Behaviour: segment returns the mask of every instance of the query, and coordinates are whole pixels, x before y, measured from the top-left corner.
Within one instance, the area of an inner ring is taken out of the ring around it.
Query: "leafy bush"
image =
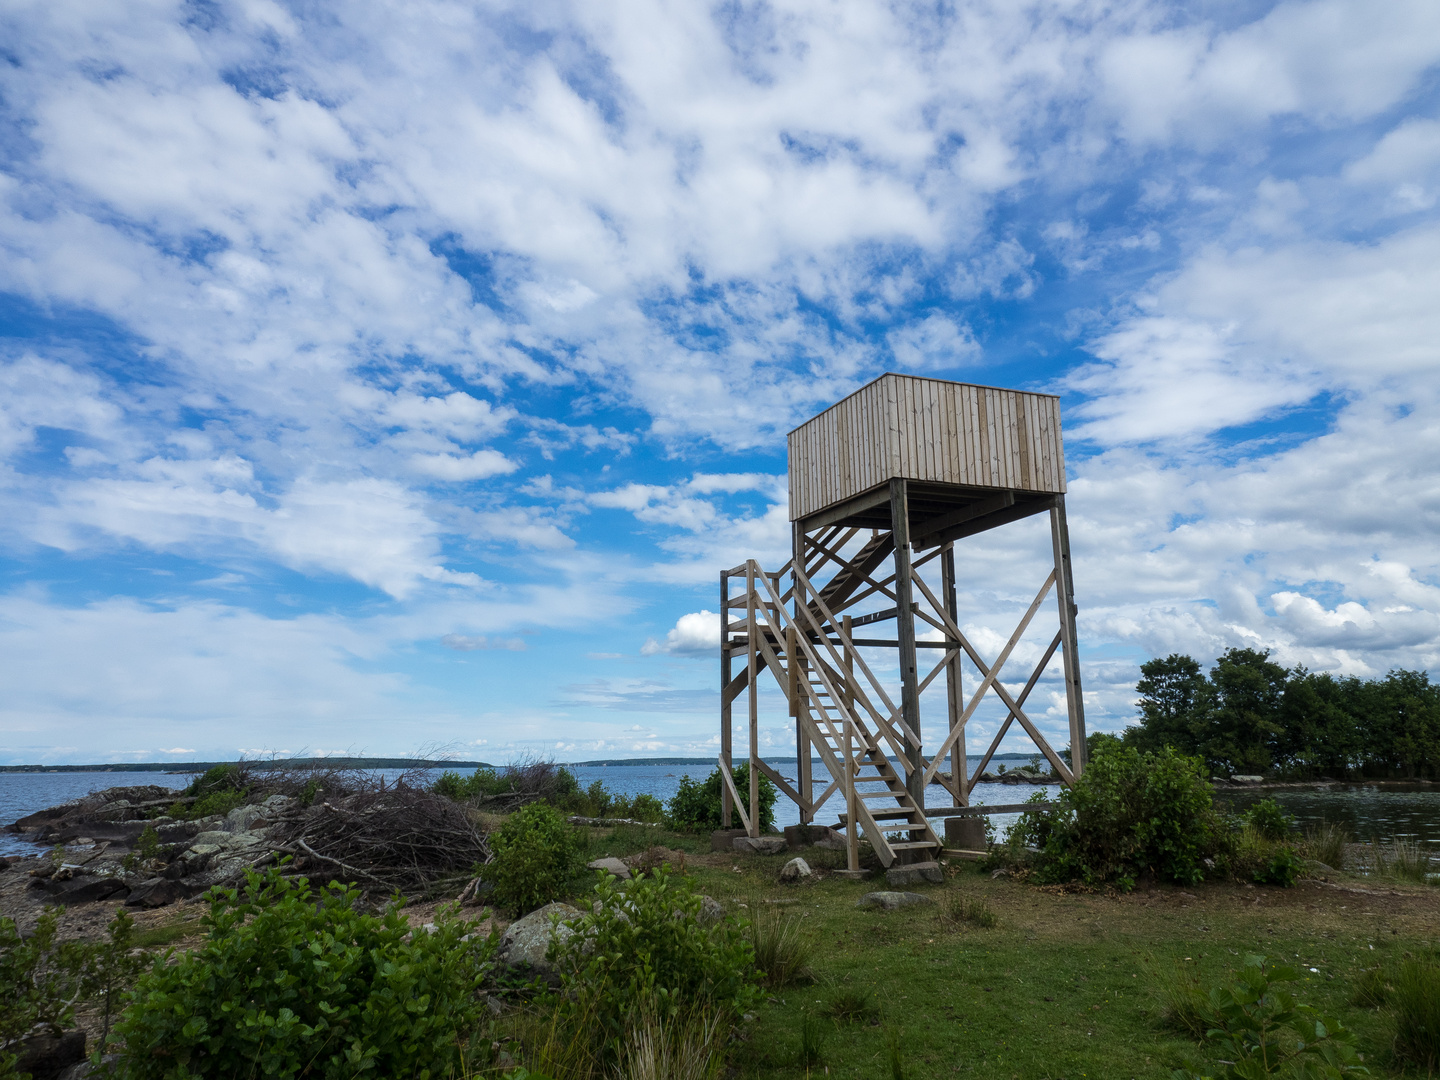
[[[474,991],[487,970],[499,935],[482,943],[461,941],[473,924],[442,916],[433,931],[414,933],[396,907],[377,917],[360,912],[358,890],[335,883],[317,892],[303,879],[288,880],[273,868],[264,875],[249,871],[244,891],[212,889],[204,922],[209,939],[194,952],[161,959],[136,984],[131,1005],[116,1029],[122,1043],[121,1074],[127,1080],[241,1077],[353,1077],[365,1071],[374,1076],[440,1076],[461,1066],[464,1042],[483,1013]]]
[[[191,802],[177,801],[167,809],[167,815],[177,818],[192,820],[218,814],[226,814],[245,803],[250,790],[250,775],[246,767],[236,763],[222,763],[211,768],[191,783],[181,794],[193,797]]]
[[[1285,888],[1294,886],[1299,870],[1303,868],[1303,862],[1289,846],[1282,846],[1275,850],[1268,861],[1252,873],[1252,878],[1255,883],[1279,886]]]
[[[1418,1064],[1430,1074],[1440,1065],[1440,967],[1433,961],[1407,957],[1401,964],[1391,985],[1386,987],[1384,997],[1391,1009],[1394,1032],[1394,1048],[1398,1058]]]
[[[10,1076],[15,1058],[12,1048],[27,1035],[39,1033],[59,1034],[74,1025],[75,1006],[83,1000],[99,1001],[102,1020],[102,1043],[108,1034],[110,1018],[120,995],[139,971],[140,961],[131,957],[133,920],[121,909],[109,925],[107,940],[93,943],[75,939],[58,940],[58,927],[64,908],[48,908],[40,915],[32,935],[22,938],[12,918],[0,917],[0,1076]]]
[[[568,894],[572,884],[583,869],[581,837],[554,808],[544,803],[535,802],[523,807],[511,815],[489,838],[494,861],[479,868],[479,877],[493,884],[492,901],[498,906],[522,915]]]
[[[681,777],[676,793],[668,803],[665,820],[670,827],[679,831],[704,832],[722,828],[722,777],[717,767],[704,782],[698,783],[685,776]],[[769,778],[761,774],[759,778],[758,801],[761,833],[774,830],[775,818],[774,809],[778,790]],[[749,810],[748,800],[750,795],[749,766],[748,761],[735,767],[732,774],[747,815]]]
[[[127,871],[134,872],[138,866],[160,855],[161,849],[158,833],[153,825],[146,825],[138,837],[133,848],[122,860],[122,865]]]
[[[1205,879],[1206,859],[1214,863],[1227,849],[1229,834],[1215,806],[1202,761],[1169,750],[1141,753],[1130,747],[1117,747],[1097,754],[1075,786],[1061,790],[1051,814],[1026,813],[1012,831],[1013,840],[1040,848],[1040,875],[1045,881],[1080,879],[1088,883],[1114,882],[1124,888],[1132,887],[1136,879],[1149,873],[1159,880],[1189,885]]]
[[[432,791],[458,801],[486,802],[490,801],[513,802],[534,799],[546,800],[561,809],[567,809],[580,789],[574,774],[564,766],[547,759],[522,759],[497,770],[488,766],[478,767],[468,778],[453,770],[445,770],[431,786]]]
[[[1266,798],[1252,806],[1245,814],[1245,821],[1266,839],[1274,841],[1286,839],[1294,830],[1294,818],[1288,814],[1271,798]]]
[[[586,1013],[589,1024],[609,1046],[616,1046],[625,1033],[627,1017],[643,1008],[654,1008],[661,1017],[675,1017],[684,1008],[713,1006],[737,1016],[754,1006],[761,997],[753,950],[744,925],[727,916],[707,920],[702,911],[702,899],[687,880],[660,868],[629,883],[622,891],[614,877],[602,877],[595,888],[595,909],[571,924],[576,932],[550,949],[566,992],[564,1007]]]
[[[628,796],[609,791],[602,781],[596,780],[586,788],[577,792],[563,801],[562,809],[577,815],[594,818],[617,818],[648,822],[661,822],[664,818],[664,804],[654,796],[644,793]]]
[[[1232,987],[1216,987],[1210,994],[1216,1025],[1208,1034],[1221,1060],[1220,1071],[1199,1073],[1180,1069],[1172,1074],[1175,1080],[1248,1080],[1281,1075],[1329,1080],[1346,1076],[1369,1075],[1355,1047],[1355,1036],[1338,1021],[1297,1000],[1286,985],[1299,979],[1296,969],[1268,964],[1263,956],[1249,956]]]

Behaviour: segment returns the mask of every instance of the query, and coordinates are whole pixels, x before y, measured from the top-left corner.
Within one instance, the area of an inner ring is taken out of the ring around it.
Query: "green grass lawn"
[[[859,883],[833,879],[790,888],[775,883],[783,858],[720,858],[721,865],[692,867],[698,888],[748,912],[785,912],[812,946],[813,983],[777,989],[756,1016],[733,1060],[742,1077],[802,1077],[801,1034],[805,1012],[815,1012],[823,1065],[810,1067],[811,1076],[891,1078],[891,1046],[899,1046],[905,1077],[983,1076],[1004,1078],[1163,1077],[1203,1047],[1164,1026],[1158,988],[1165,979],[1195,977],[1208,991],[1253,952],[1305,968],[1300,998],[1341,1019],[1359,1034],[1368,1061],[1378,1075],[1389,1074],[1385,1017],[1351,1002],[1359,970],[1399,959],[1406,950],[1433,954],[1440,913],[1440,890],[1339,881],[1349,892],[1315,881],[1287,890],[1218,883],[1185,891],[1167,887],[1121,895],[1078,894],[1040,888],[958,867],[945,885],[914,887],[941,902],[950,889],[984,901],[999,919],[991,930],[945,919],[942,904],[885,912],[858,910],[854,904],[866,891],[887,888],[882,877]],[[852,1023],[832,1018],[834,1002],[868,997],[875,1013]],[[764,904],[777,899],[798,901],[781,907]]]

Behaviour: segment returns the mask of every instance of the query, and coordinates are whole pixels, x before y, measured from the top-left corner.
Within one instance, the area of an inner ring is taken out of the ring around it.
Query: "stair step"
[[[915,815],[915,811],[899,808],[894,809],[878,809],[869,811],[873,820],[910,819]],[[844,813],[839,815],[842,825],[848,821],[848,815]],[[923,820],[913,822],[917,827],[923,824]]]
[[[939,849],[941,846],[938,842],[929,840],[916,841],[890,842],[889,845],[892,851],[914,850],[927,849]]]
[[[897,798],[903,797],[905,793],[891,790],[886,791],[870,792],[856,792],[857,796],[862,799]]]

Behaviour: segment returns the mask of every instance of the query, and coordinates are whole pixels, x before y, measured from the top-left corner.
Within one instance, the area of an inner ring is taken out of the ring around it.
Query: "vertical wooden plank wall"
[[[1047,493],[1065,492],[1063,453],[1058,397],[904,375],[886,374],[794,430],[789,435],[789,471],[792,521],[874,488],[894,478]]]

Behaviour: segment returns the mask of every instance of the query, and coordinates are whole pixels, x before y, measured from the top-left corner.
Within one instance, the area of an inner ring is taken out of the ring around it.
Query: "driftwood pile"
[[[316,877],[352,879],[362,887],[414,893],[453,881],[469,881],[476,865],[488,863],[492,857],[484,835],[462,805],[403,781],[384,787],[369,787],[347,795],[319,800],[308,808],[294,807],[279,817],[268,833],[276,851],[294,856],[293,868]]]

